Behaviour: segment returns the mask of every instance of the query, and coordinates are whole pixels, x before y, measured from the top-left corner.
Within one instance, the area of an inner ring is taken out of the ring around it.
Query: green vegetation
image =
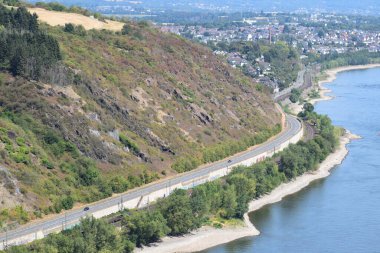
[[[75,202],[92,202],[110,196],[113,192],[118,193],[145,183],[149,183],[158,177],[146,171],[138,176],[131,175],[127,178],[121,177],[101,177],[101,172],[94,161],[84,156],[73,143],[62,138],[57,131],[47,127],[37,120],[21,112],[13,113],[9,111],[7,99],[8,90],[16,87],[10,87],[2,86],[0,103],[6,105],[0,113],[0,143],[5,145],[0,155],[1,164],[11,164],[16,169],[14,174],[22,184],[21,193],[27,195],[30,191],[39,195],[40,199],[34,199],[34,204],[40,207],[31,214],[23,211],[22,215],[18,215],[20,207],[5,209],[0,213],[0,220],[2,225],[8,221],[23,223],[31,219],[38,217],[42,214],[57,213],[63,209],[67,210],[72,208]],[[47,196],[50,203],[42,201]],[[43,172],[37,175],[35,170]],[[19,93],[20,99],[24,96]],[[22,107],[22,102],[17,105]],[[14,188],[11,184],[10,191]],[[41,112],[45,110],[41,107]]]
[[[35,168],[40,164],[50,170],[59,171],[68,175],[65,181],[60,181],[52,175],[48,174],[47,178],[38,179],[34,176],[28,179],[29,181],[24,184],[24,187],[42,195],[49,194],[53,205],[49,207],[42,208],[38,211],[47,214],[51,212],[59,212],[63,209],[71,209],[75,200],[84,202],[93,201],[110,195],[113,190],[106,190],[106,182],[99,178],[99,172],[94,163],[90,160],[80,155],[77,149],[72,143],[65,141],[54,132],[45,130],[43,126],[36,121],[24,115],[20,115],[5,113],[0,114],[0,142],[7,143],[5,150],[2,155],[2,162],[9,163],[15,162],[22,171],[22,173],[29,173],[31,169]],[[87,188],[91,189],[92,195],[86,195],[84,191]],[[45,179],[51,178],[53,184]],[[38,160],[32,163],[32,159]],[[24,137],[28,136],[28,140]]]
[[[48,70],[58,62],[61,58],[58,42],[50,36],[39,30],[39,28],[36,15],[32,15],[23,7],[17,8],[16,10],[7,8],[1,5],[0,6],[0,24],[3,28],[0,32],[0,66],[4,69],[11,71],[15,75],[19,75],[33,79],[37,79],[47,75]]]
[[[28,213],[26,212],[22,206],[19,205],[17,206],[11,210],[7,209],[2,209],[0,212],[0,224],[2,224],[6,222],[8,220],[16,220],[21,221],[22,225],[23,224],[29,221],[30,221],[30,217]]]
[[[131,241],[135,243],[137,247],[141,247],[142,245],[146,245],[152,242],[156,242],[171,231],[169,227],[167,226],[166,221],[161,212],[157,211],[145,211],[141,212],[135,211],[124,216],[123,225],[125,227],[125,231],[123,232]]]
[[[320,95],[318,90],[316,89],[314,89],[307,95],[312,99],[320,98]]]
[[[299,56],[297,50],[292,47],[285,42],[280,41],[272,45],[269,45],[269,48],[262,48],[262,54],[264,55],[265,61],[271,63],[271,67],[273,72],[273,78],[275,78],[279,81],[279,85],[280,89],[286,88],[287,87],[296,80],[300,67]]]
[[[252,65],[261,67],[257,64],[256,59],[264,56],[264,61],[271,64],[270,78],[277,81],[281,90],[287,87],[296,80],[300,66],[299,55],[296,49],[289,45],[284,41],[280,41],[274,44],[269,44],[263,41],[255,42],[247,42],[241,41],[239,42],[233,42],[229,44],[222,42],[218,43],[215,45],[209,45],[215,50],[223,50],[229,52],[238,52],[246,56],[246,58]]]
[[[294,88],[291,90],[291,94],[289,98],[292,103],[295,103],[299,101],[302,93],[300,89]]]
[[[76,26],[71,23],[66,23],[68,24],[65,24],[64,30],[65,32],[75,34],[81,36],[85,36],[87,32],[86,32],[85,28],[81,25]]]
[[[300,115],[304,120],[314,124],[317,135],[311,140],[290,145],[287,149],[264,161],[249,167],[238,167],[230,174],[224,178],[200,185],[188,191],[182,190],[176,190],[166,198],[158,200],[156,204],[147,210],[131,211],[127,210],[122,212],[121,232],[117,232],[113,226],[91,219],[84,220],[81,225],[57,235],[51,235],[47,238],[30,244],[9,249],[7,252],[40,252],[54,247],[55,252],[83,252],[81,248],[76,248],[76,244],[80,244],[82,238],[88,238],[87,252],[102,252],[112,244],[114,252],[130,252],[134,245],[139,246],[156,242],[165,235],[172,235],[176,236],[185,234],[205,224],[210,224],[218,228],[222,227],[225,219],[242,218],[244,213],[248,211],[248,203],[253,199],[258,198],[271,191],[282,183],[289,181],[306,172],[315,170],[319,164],[336,148],[340,132],[331,125],[331,120],[326,116],[317,115],[308,105]],[[90,225],[95,228],[87,229]],[[70,240],[76,236],[77,240]],[[71,251],[64,251],[67,247]]]
[[[120,134],[119,137],[120,142],[126,147],[130,149],[133,153],[138,154],[140,153],[140,151],[137,145],[126,136],[122,134]]]
[[[18,0],[0,0],[0,5],[1,3],[9,6],[21,6],[22,4],[23,3]]]
[[[108,224],[104,221],[91,218],[82,220],[81,224],[71,229],[58,234],[52,234],[43,240],[38,241],[29,247],[13,247],[6,251],[7,252],[15,253],[38,252],[47,252],[51,253],[56,252],[65,252],[76,253],[85,252],[91,253],[100,252],[104,253],[106,252],[127,253],[132,252],[134,247],[132,243],[124,238],[113,226]]]
[[[309,61],[314,62],[321,63],[322,70],[340,67],[344,66],[357,65],[363,65],[380,62],[380,53],[376,53],[368,52],[368,50],[364,50],[360,51],[354,52],[349,52],[341,54],[333,53],[325,55],[309,55]]]
[[[207,163],[218,161],[237,153],[244,151],[248,148],[255,145],[263,143],[271,137],[277,134],[281,131],[281,127],[278,123],[274,128],[246,138],[240,141],[232,141],[224,143],[211,147],[203,149],[198,155],[194,156],[187,156],[179,158],[171,167],[178,172],[182,172],[189,171],[197,167],[202,164]]]

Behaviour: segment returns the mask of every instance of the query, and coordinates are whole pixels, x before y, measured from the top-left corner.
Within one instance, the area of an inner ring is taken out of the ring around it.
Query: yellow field
[[[77,25],[82,25],[86,30],[93,29],[105,29],[115,31],[120,31],[124,24],[120,22],[108,20],[104,22],[98,20],[94,18],[85,16],[80,14],[51,11],[46,10],[41,8],[27,8],[32,13],[36,13],[41,21],[53,26],[59,26],[57,25],[63,26],[67,23],[71,23]]]

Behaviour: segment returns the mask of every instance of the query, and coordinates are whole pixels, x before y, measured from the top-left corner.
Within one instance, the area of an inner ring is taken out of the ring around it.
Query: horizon
[[[230,13],[239,12],[283,12],[287,13],[292,12],[327,13],[365,15],[379,16],[380,8],[377,1],[373,0],[354,1],[350,0],[346,1],[341,0],[327,1],[307,0],[279,1],[253,1],[241,0],[237,1],[225,0],[214,0],[208,1],[200,0],[196,1],[188,0],[184,0],[179,3],[173,0],[141,1],[117,0],[69,0],[47,1],[31,0],[30,3],[43,2],[58,2],[67,6],[77,5],[93,11],[103,13],[123,9],[124,11],[137,10],[141,10],[153,12],[167,11],[184,12]]]

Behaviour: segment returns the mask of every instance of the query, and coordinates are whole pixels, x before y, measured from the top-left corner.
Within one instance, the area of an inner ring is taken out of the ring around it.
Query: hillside
[[[0,222],[12,221],[23,222],[41,215],[72,208],[75,202],[91,202],[176,173],[192,169],[203,163],[218,160],[262,142],[279,131],[280,115],[265,88],[230,67],[206,48],[171,34],[163,34],[146,23],[127,23],[121,33],[105,30],[84,30],[81,26],[70,25],[54,27],[43,24],[37,25],[36,16],[29,15],[23,8],[13,11],[0,7],[0,64],[2,71],[0,78],[0,172],[2,176],[1,184]]]

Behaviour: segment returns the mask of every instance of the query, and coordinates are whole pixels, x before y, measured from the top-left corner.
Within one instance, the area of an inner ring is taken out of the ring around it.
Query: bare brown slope
[[[122,36],[104,33],[94,33],[90,36],[83,37],[66,35],[55,29],[61,39],[62,48],[66,56],[66,64],[79,71],[91,81],[91,85],[101,90],[101,95],[107,97],[125,111],[136,124],[130,122],[129,130],[141,136],[146,134],[148,128],[150,136],[158,136],[177,156],[192,151],[194,143],[198,147],[214,145],[221,142],[243,138],[271,127],[280,122],[280,117],[268,95],[262,87],[242,75],[239,71],[231,69],[223,60],[216,57],[208,49],[175,36],[163,34],[152,28],[132,25],[130,34]],[[77,92],[93,100],[94,92],[90,94],[82,89]],[[109,115],[113,109],[108,105],[104,104],[104,114]],[[145,135],[144,139],[154,146],[154,141]]]

